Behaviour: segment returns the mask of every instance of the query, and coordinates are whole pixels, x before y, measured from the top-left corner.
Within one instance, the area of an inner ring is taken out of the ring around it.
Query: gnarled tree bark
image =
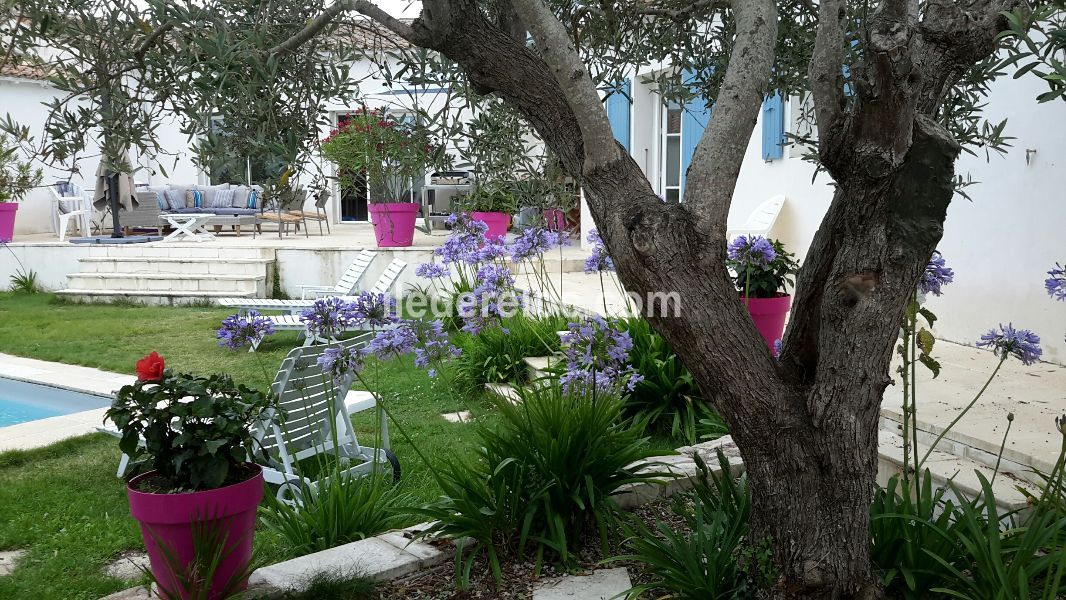
[[[512,10],[496,22],[473,0],[423,0],[423,15],[409,26],[380,21],[413,43],[433,49],[459,63],[478,90],[496,94],[523,113],[572,174],[581,174],[589,208],[627,289],[642,294],[664,290],[680,294],[680,317],[650,316],[653,325],[680,355],[707,396],[714,399],[743,455],[753,493],[753,543],[770,543],[780,576],[770,595],[835,598],[880,595],[870,562],[868,511],[876,476],[878,415],[899,324],[924,267],[939,241],[952,187],[958,145],[933,118],[941,100],[969,67],[993,51],[995,34],[1004,26],[997,13],[1019,6],[1021,0],[973,0],[964,8],[949,0],[932,0],[921,23],[916,0],[885,0],[867,22],[862,36],[863,64],[852,66],[853,98],[849,106],[843,87],[845,7],[843,0],[822,0],[810,75],[820,133],[819,154],[836,183],[836,192],[799,273],[792,315],[779,361],[772,357],[740,302],[724,263],[725,218],[772,65],[777,13],[773,0],[735,0],[729,3],[737,24],[737,36],[715,112],[694,157],[684,203],[662,203],[635,162],[605,135],[605,117],[562,27],[539,0],[512,0],[509,6],[533,33],[536,49],[515,34]],[[374,19],[377,15],[364,0],[351,7]]]

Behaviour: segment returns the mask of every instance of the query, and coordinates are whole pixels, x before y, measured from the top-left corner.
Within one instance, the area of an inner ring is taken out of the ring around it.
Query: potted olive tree
[[[473,220],[484,222],[488,228],[485,234],[487,239],[494,239],[503,238],[510,226],[511,217],[518,208],[518,198],[515,188],[517,183],[500,181],[480,184],[469,194],[458,199],[457,206],[461,212],[467,212]]]
[[[379,247],[396,247],[411,246],[419,207],[407,192],[415,179],[423,177],[428,169],[444,168],[449,158],[443,147],[433,143],[426,129],[408,121],[399,121],[388,116],[384,110],[369,110],[362,108],[351,114],[349,120],[335,129],[320,144],[322,155],[337,165],[339,182],[343,189],[359,190],[360,178],[365,176],[370,189],[370,203],[368,207]]]
[[[787,252],[781,242],[760,236],[739,235],[728,245],[728,266],[733,270],[741,301],[747,307],[758,330],[772,350],[776,352],[775,345],[781,340],[790,306],[791,296],[787,294],[787,287],[795,285],[792,277],[799,267],[792,253]]]
[[[17,156],[18,146],[10,140],[9,136],[0,133],[0,242],[9,242],[13,239],[15,219],[19,201],[23,198],[28,191],[39,184],[43,175],[40,169],[34,170],[30,162],[21,162]]]
[[[137,363],[138,382],[121,388],[106,416],[121,432],[120,447],[130,458],[146,457],[134,470],[127,484],[131,516],[139,522],[151,565],[152,575],[164,597],[182,598],[204,589],[208,598],[224,597],[245,587],[257,511],[264,489],[261,467],[249,461],[255,440],[251,428],[273,404],[269,396],[233,381],[227,374],[202,377],[170,371],[155,351]],[[213,559],[206,561],[198,553],[208,552],[201,540],[214,539]]]

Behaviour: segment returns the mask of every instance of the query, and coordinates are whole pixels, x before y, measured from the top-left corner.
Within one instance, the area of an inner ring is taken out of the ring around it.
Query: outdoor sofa
[[[156,217],[157,221],[165,214],[215,214],[214,218],[207,222],[206,226],[213,227],[216,233],[223,227],[230,227],[240,236],[242,226],[256,226],[261,211],[260,204],[262,189],[258,186],[250,186],[223,184],[213,186],[166,184],[146,188],[153,194],[159,213]]]

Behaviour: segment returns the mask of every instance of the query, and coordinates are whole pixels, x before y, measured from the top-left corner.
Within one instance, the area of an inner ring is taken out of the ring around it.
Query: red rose
[[[138,380],[147,382],[158,381],[162,380],[165,366],[165,360],[154,351],[136,362],[136,371],[138,375]]]

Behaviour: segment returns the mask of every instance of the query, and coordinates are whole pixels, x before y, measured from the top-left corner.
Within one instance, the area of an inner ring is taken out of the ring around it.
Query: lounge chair
[[[359,273],[350,287],[343,287],[340,282],[333,288],[321,288],[331,290],[324,293],[320,290],[314,298],[294,299],[244,298],[236,297],[219,298],[215,301],[221,306],[237,310],[242,314],[250,310],[262,311],[275,311],[290,315],[297,315],[304,310],[312,306],[318,297],[333,295],[347,297],[358,293],[358,282],[363,273]],[[393,259],[382,274],[369,291],[373,293],[387,294],[391,289],[400,275],[408,264],[400,259]],[[347,282],[350,278],[347,271],[340,281]]]
[[[351,294],[356,290],[360,280],[376,256],[376,252],[368,250],[362,250],[352,262],[338,281],[336,285],[332,286],[308,285],[299,285],[302,299],[307,299],[310,293],[312,299],[326,295],[342,296]]]
[[[727,239],[731,240],[739,235],[767,236],[775,223],[787,198],[783,196],[776,196],[768,199],[755,208],[744,223],[738,227],[728,227]]]
[[[351,422],[350,414],[375,408],[377,399],[369,392],[349,391],[342,402],[337,401],[338,393],[349,389],[355,375],[349,375],[339,382],[333,382],[316,362],[329,346],[317,346],[292,349],[283,361],[272,385],[283,418],[277,419],[272,414],[257,426],[256,437],[262,448],[262,455],[256,459],[263,467],[264,478],[267,483],[278,485],[277,499],[290,503],[298,503],[304,494],[316,492],[316,482],[298,473],[298,462],[314,457],[327,455],[351,463],[343,468],[348,475],[365,476],[376,466],[396,479],[400,476],[399,462],[390,450],[387,420],[382,410],[380,422],[381,449],[360,444]],[[337,344],[349,347],[360,347],[369,342],[371,336],[366,334]]]
[[[308,231],[308,221],[318,221],[321,236],[323,234],[322,227],[324,222],[327,234],[331,234],[328,217],[325,208],[330,196],[329,190],[321,190],[315,197],[314,212],[301,209],[299,210],[290,210],[288,214],[302,219],[305,232]]]
[[[71,219],[76,218],[75,223],[76,227],[80,229],[82,236],[90,236],[90,222],[93,211],[90,198],[76,185],[68,181],[59,181],[54,184],[47,186],[53,197],[53,225],[61,243],[65,240]]]

